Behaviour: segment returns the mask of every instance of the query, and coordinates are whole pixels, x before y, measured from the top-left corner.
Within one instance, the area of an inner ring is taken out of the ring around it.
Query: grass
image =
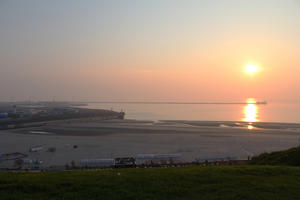
[[[300,147],[295,147],[297,148],[292,148],[284,151],[280,151],[269,153],[264,153],[256,157],[254,157],[250,163],[250,164],[259,165],[276,165],[295,166],[300,166]]]
[[[82,171],[30,173],[0,173],[0,200],[22,199],[107,199],[111,200],[118,199],[162,199],[171,200],[181,199],[232,200],[239,199],[243,200],[286,199],[299,199],[300,195],[300,167],[292,167],[295,166],[300,166],[300,147],[284,151],[262,154],[251,161],[250,165],[238,166],[208,166],[206,167],[196,166],[169,168],[127,169],[119,169]]]
[[[274,199],[299,199],[300,193],[300,168],[296,167],[278,166],[223,166],[207,167],[194,166],[190,167],[167,168],[135,169],[126,169],[91,171],[56,172],[46,173],[0,173],[0,200],[11,199],[169,199],[203,199],[207,200],[216,199]]]

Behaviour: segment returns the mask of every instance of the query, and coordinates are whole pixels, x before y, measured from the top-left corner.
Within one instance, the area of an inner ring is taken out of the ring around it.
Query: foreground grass
[[[206,199],[204,200],[216,199],[299,199],[300,195],[300,168],[296,167],[248,166],[205,167],[192,166],[194,167],[163,168],[141,169],[127,169],[92,171],[57,172],[53,173],[0,173],[0,200],[9,199],[171,199]]]

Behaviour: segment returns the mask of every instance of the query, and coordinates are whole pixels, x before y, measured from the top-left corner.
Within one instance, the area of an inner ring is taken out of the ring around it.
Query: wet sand
[[[59,165],[64,165],[74,160],[77,164],[81,159],[110,158],[131,156],[135,157],[138,154],[181,154],[181,161],[190,161],[223,158],[230,158],[234,159],[243,158],[260,154],[260,153],[281,150],[300,145],[300,124],[270,123],[256,123],[255,126],[264,128],[255,128],[251,130],[247,129],[247,124],[240,122],[215,122],[193,121],[160,121],[156,122],[150,121],[120,120],[92,120],[90,121],[78,122],[12,130],[0,131],[0,153],[4,153],[19,152],[28,154],[30,159],[39,159],[44,161],[44,166]],[[29,148],[33,146],[44,146],[40,152],[29,153]],[[49,147],[55,147],[57,152],[46,152]],[[78,148],[73,148],[75,144]],[[3,161],[0,166],[4,165]]]

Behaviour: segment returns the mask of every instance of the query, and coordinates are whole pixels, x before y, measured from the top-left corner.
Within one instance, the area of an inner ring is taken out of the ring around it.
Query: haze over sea
[[[125,119],[148,120],[183,120],[216,121],[234,121],[257,122],[277,122],[296,123],[300,123],[300,103],[281,103],[277,102],[275,103],[269,102],[265,105],[249,104],[210,104],[151,104],[129,103],[112,103],[106,102],[104,103],[87,103],[89,104],[85,107],[97,109],[112,109],[115,111],[119,111],[123,110],[126,114]]]

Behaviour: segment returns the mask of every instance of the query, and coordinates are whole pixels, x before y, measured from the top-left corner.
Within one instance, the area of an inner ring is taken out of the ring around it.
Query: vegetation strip
[[[205,167],[193,166],[191,167],[162,168],[101,170],[79,171],[44,173],[0,173],[0,195],[2,200],[7,199],[207,199],[297,199],[300,195],[300,168],[295,167],[269,166],[211,166]]]

